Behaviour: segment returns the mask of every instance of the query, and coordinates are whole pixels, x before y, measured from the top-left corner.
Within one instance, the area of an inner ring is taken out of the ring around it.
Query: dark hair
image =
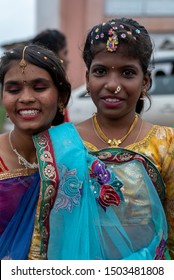
[[[136,21],[132,19],[126,18],[115,18],[117,19],[112,19],[106,22],[95,26],[88,32],[86,40],[83,51],[83,58],[88,70],[90,69],[91,64],[94,57],[99,51],[103,50],[103,47],[101,50],[101,43],[104,43],[107,50],[109,47],[109,40],[111,40],[111,44],[110,51],[115,51],[121,45],[125,45],[124,51],[126,51],[128,56],[138,59],[142,68],[144,75],[150,72],[150,66],[151,58],[153,50],[152,43],[149,35],[145,27],[141,25]],[[139,113],[142,111],[144,105],[144,101],[139,99],[136,106],[136,112]],[[151,88],[151,81],[150,86]]]
[[[61,50],[67,46],[67,43],[65,35],[61,32],[55,29],[47,29],[43,31],[35,36],[31,41],[32,43],[42,45],[46,47],[51,50],[57,54],[58,54],[60,50]]]
[[[25,51],[25,55],[24,57],[26,62],[30,63],[46,70],[50,75],[58,91],[59,96],[60,100],[64,105],[65,108],[68,103],[70,97],[71,91],[71,86],[67,78],[66,73],[59,58],[55,54],[53,51],[47,49],[42,46],[34,45],[28,45]],[[3,54],[0,61],[0,83],[2,86],[1,91],[2,91],[4,80],[5,75],[10,68],[12,61],[17,60],[21,61],[24,48],[23,46],[18,46],[8,51]],[[64,117],[61,111],[60,112],[58,107],[58,111],[51,125],[57,125],[64,122]]]

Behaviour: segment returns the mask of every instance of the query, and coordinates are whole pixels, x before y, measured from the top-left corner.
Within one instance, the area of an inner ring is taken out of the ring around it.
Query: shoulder
[[[155,136],[156,134],[157,139],[161,140],[164,139],[172,141],[174,140],[174,128],[170,127],[162,126],[154,125],[154,129],[156,130]]]
[[[75,126],[79,133],[83,139],[88,139],[89,141],[89,136],[93,133],[92,124],[92,119],[90,119],[92,118],[88,119],[76,125]]]
[[[0,156],[1,156],[3,152],[4,154],[4,150],[5,152],[8,146],[9,141],[8,138],[8,133],[2,133],[4,134],[0,134]]]
[[[149,126],[147,129],[143,130],[143,134],[141,139],[137,142],[128,146],[128,147],[132,149],[132,148],[139,149],[144,151],[150,148],[155,149],[156,151],[160,149],[161,147],[165,148],[166,151],[173,146],[174,146],[174,128],[170,127],[163,126],[157,125],[151,125],[153,126]]]
[[[74,129],[74,127],[73,123],[69,122],[64,122],[66,123],[59,124],[61,125],[53,126],[52,127],[48,129],[49,134],[50,133],[55,132],[53,133],[57,132],[57,133],[71,129]]]
[[[7,133],[3,133],[5,134],[1,134],[0,137],[0,173],[7,171],[8,171],[7,165],[6,167],[4,160],[5,161],[4,159],[6,155],[7,151],[7,147],[6,149],[8,141],[7,140],[7,135],[8,137]]]
[[[3,160],[0,155],[0,173],[2,173],[8,171],[8,169]]]

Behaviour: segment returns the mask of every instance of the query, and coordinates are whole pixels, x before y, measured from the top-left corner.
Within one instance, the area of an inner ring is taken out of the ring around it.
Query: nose
[[[27,86],[24,86],[22,90],[19,98],[18,101],[22,103],[31,103],[35,102],[35,99],[34,94],[32,90],[32,89]]]
[[[114,93],[117,87],[120,86],[119,80],[116,74],[115,73],[111,73],[107,78],[107,81],[105,85],[105,88],[111,92]]]

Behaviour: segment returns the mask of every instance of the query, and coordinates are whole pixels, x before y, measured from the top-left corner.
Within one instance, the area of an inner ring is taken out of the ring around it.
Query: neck
[[[15,131],[11,131],[9,134],[9,143],[11,148],[16,155],[18,159],[19,164],[23,165],[28,168],[36,168],[36,161],[37,163],[36,157],[36,153],[33,141],[32,142],[32,137],[25,137],[25,135],[21,135],[16,133]],[[19,141],[17,140],[20,139]]]
[[[98,113],[96,113],[96,117],[99,124],[102,130],[106,131],[105,132],[110,134],[112,132],[117,135],[118,132],[118,137],[119,137],[121,133],[126,133],[133,121],[134,121],[136,113],[134,111],[134,113],[127,115],[124,116],[119,118],[115,118],[109,117],[105,118],[101,115]],[[113,129],[114,127],[114,131]]]

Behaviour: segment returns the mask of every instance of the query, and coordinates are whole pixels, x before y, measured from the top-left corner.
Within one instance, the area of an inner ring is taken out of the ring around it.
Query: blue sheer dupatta
[[[41,253],[44,258],[53,259],[88,260],[145,259],[143,260],[162,259],[166,259],[167,224],[165,216],[161,202],[154,185],[154,182],[164,190],[164,186],[157,171],[151,162],[143,156],[128,150],[120,149],[110,150],[106,149],[97,153],[90,154],[84,145],[76,130],[72,124],[68,123],[53,128],[48,131],[48,134],[36,136],[35,140],[35,144],[38,151],[43,189],[42,193],[43,201],[41,205],[40,226],[41,234]],[[59,185],[58,191],[54,186]],[[152,183],[152,178],[157,179]],[[54,201],[49,203],[54,196]],[[50,199],[48,195],[50,190]]]
[[[0,238],[0,259],[24,260],[27,259],[29,249],[33,231],[35,215],[36,208],[39,194],[40,184],[40,178],[38,171],[26,177],[22,177],[6,179],[6,184],[13,184],[13,181],[25,184],[25,180],[30,181],[30,185],[28,189],[21,199],[16,211]]]

